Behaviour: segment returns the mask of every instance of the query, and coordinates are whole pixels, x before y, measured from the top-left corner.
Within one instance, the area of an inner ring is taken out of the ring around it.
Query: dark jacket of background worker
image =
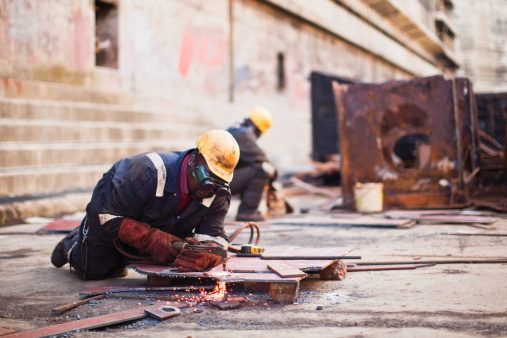
[[[234,171],[234,177],[231,183],[231,190],[232,194],[240,194],[241,202],[235,219],[239,221],[262,221],[266,218],[258,211],[258,207],[261,200],[263,192],[269,181],[276,178],[276,171],[272,165],[268,160],[264,152],[257,144],[257,139],[270,128],[272,121],[272,116],[269,111],[261,107],[256,107],[250,111],[249,116],[242,122],[232,126],[227,129],[235,138],[240,148],[240,159]]]
[[[113,274],[126,273],[125,266],[128,262],[124,253],[134,251],[137,255],[142,254],[161,264],[173,263],[181,271],[202,271],[220,264],[220,256],[206,252],[191,252],[184,249],[179,253],[173,246],[174,241],[228,247],[228,239],[224,232],[223,221],[228,211],[230,203],[229,183],[232,179],[234,168],[239,158],[239,148],[232,135],[223,130],[212,130],[197,138],[197,148],[181,152],[154,152],[141,154],[119,160],[102,178],[96,186],[80,227],[63,239],[54,249],[51,260],[57,268],[69,262],[82,279],[101,279]]]

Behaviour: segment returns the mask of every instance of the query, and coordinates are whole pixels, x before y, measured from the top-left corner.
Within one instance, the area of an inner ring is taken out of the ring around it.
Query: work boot
[[[54,249],[51,256],[51,262],[55,267],[59,268],[65,264],[68,263],[69,259],[70,251],[74,245],[77,241],[79,236],[79,228],[76,228],[70,232],[68,235],[57,244]]]
[[[266,220],[266,219],[259,211],[255,211],[250,213],[238,212],[236,219],[237,221],[256,222],[261,222]]]
[[[108,275],[109,278],[119,278],[124,277],[128,275],[128,271],[126,267],[117,267],[113,269]]]

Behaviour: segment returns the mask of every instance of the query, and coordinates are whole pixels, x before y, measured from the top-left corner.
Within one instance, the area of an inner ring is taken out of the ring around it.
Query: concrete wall
[[[316,70],[369,82],[379,82],[441,73],[433,39],[430,47],[413,38],[371,5],[372,1],[236,0],[149,0],[118,0],[118,18],[119,56],[117,69],[95,66],[94,2],[89,0],[0,0],[0,95],[1,131],[5,136],[0,141],[0,152],[3,158],[0,176],[0,197],[45,194],[80,188],[91,188],[104,170],[117,159],[137,152],[161,149],[184,149],[193,146],[194,138],[209,128],[224,128],[246,116],[251,107],[261,105],[271,110],[274,116],[273,128],[259,140],[270,158],[282,171],[309,167],[311,144],[311,127],[309,73]],[[277,56],[280,52],[284,57],[286,87],[279,89],[277,82]],[[425,13],[415,13],[416,21]],[[404,14],[404,21],[410,21],[410,15]]]
[[[457,48],[460,52],[463,61],[463,65],[458,74],[471,78],[476,92],[507,92],[507,0],[469,0],[467,1],[455,1],[454,20],[460,32]]]

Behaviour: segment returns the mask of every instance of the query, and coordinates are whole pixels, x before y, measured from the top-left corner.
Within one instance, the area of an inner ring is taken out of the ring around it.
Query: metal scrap
[[[348,208],[354,208],[353,186],[357,182],[384,182],[384,208],[415,208],[462,207],[468,204],[480,181],[481,173],[472,175],[480,166],[478,126],[476,109],[471,82],[463,78],[446,80],[442,75],[408,81],[392,81],[381,84],[353,84],[347,85],[333,84],[339,120],[339,129],[342,164],[342,183],[344,206]]]

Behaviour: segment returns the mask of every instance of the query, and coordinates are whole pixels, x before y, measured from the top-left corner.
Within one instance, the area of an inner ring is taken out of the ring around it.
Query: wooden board
[[[269,269],[277,274],[281,277],[283,278],[294,277],[302,277],[306,275],[306,274],[299,269],[285,262],[273,261],[267,265]]]

